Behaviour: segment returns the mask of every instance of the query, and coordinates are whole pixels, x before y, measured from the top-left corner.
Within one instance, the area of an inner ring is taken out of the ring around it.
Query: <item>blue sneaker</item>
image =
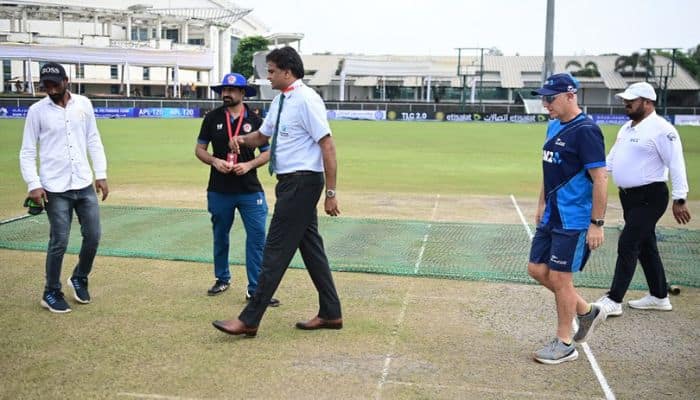
[[[88,290],[88,280],[89,279],[85,278],[72,277],[68,279],[67,284],[73,289],[74,295],[75,300],[83,304],[88,304],[92,301]]]
[[[68,304],[64,298],[64,294],[59,290],[50,290],[43,293],[42,299],[40,303],[42,307],[46,308],[50,311],[54,313],[65,313],[72,312]]]

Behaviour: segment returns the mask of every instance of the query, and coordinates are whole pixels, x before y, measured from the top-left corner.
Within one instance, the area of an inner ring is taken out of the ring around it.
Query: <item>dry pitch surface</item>
[[[234,267],[234,285],[222,296],[211,298],[204,295],[213,278],[210,265],[137,259],[99,257],[90,283],[94,302],[88,306],[73,305],[74,311],[67,315],[52,315],[38,306],[43,278],[43,254],[0,250],[0,371],[0,398],[229,399],[240,398],[401,399],[606,398],[603,387],[582,347],[578,361],[549,367],[532,362],[531,353],[555,333],[554,296],[538,286],[342,273],[334,274],[344,308],[345,329],[338,331],[304,332],[293,329],[293,323],[316,313],[317,301],[312,284],[303,270],[289,270],[277,293],[284,305],[267,311],[256,339],[231,338],[211,328],[210,320],[234,316],[243,308],[244,268]],[[645,312],[624,308],[623,316],[607,320],[588,342],[607,385],[617,398],[695,398],[699,392],[700,360],[698,348],[700,289],[684,288],[680,296],[672,298],[673,312]],[[341,193],[339,199],[344,216],[428,220],[521,223],[510,198],[424,195]],[[204,190],[148,190],[115,187],[109,202],[119,204],[203,208]],[[528,222],[534,218],[534,200],[516,199]],[[607,220],[621,218],[615,199],[611,199]],[[600,289],[582,289],[582,295],[591,301],[603,294]],[[75,256],[68,255],[64,265],[75,263]],[[663,225],[675,226],[666,214]],[[628,298],[642,296],[642,292],[629,292]],[[690,210],[700,210],[700,204],[693,203]],[[691,227],[698,229],[697,216]]]

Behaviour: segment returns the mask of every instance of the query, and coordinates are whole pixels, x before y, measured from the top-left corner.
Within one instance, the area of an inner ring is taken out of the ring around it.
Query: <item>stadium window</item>
[[[144,67],[143,68],[143,75],[142,79],[145,80],[150,80],[150,67],[146,66]]]
[[[143,87],[143,96],[150,97],[151,95],[151,87],[147,85]]]
[[[204,39],[200,38],[196,38],[194,39],[190,38],[189,40],[188,38],[188,44],[193,45],[198,45],[203,46],[204,44]]]
[[[136,27],[132,29],[131,36],[131,40],[138,41],[144,41],[148,40],[148,29],[146,28]]]
[[[84,64],[78,64],[76,68],[76,78],[79,79],[84,79],[85,77]]]
[[[110,75],[111,79],[118,79],[118,65],[111,65],[110,68]]]
[[[3,60],[3,80],[8,83],[11,79],[11,60]]]
[[[110,85],[110,93],[113,94],[119,94],[119,89],[120,85]]]
[[[179,30],[177,29],[166,29],[165,32],[165,39],[169,39],[176,43],[179,42]]]
[[[196,80],[197,82],[201,82],[201,71],[196,71]]]

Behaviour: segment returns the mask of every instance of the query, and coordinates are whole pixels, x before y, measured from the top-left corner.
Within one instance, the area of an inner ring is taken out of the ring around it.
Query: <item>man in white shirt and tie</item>
[[[668,287],[663,265],[658,251],[655,230],[656,224],[667,209],[669,198],[669,192],[666,182],[670,173],[672,188],[671,196],[673,200],[672,213],[679,224],[686,224],[691,218],[686,202],[688,187],[685,165],[680,137],[676,129],[662,117],[656,114],[654,104],[657,97],[653,87],[644,81],[630,85],[623,93],[615,95],[624,101],[626,114],[631,119],[619,129],[617,139],[607,158],[607,166],[619,191],[619,195],[623,210],[625,225],[618,242],[618,254],[613,281],[609,293],[597,301],[608,316],[622,315],[622,301],[633,277],[638,259],[642,267],[649,287],[649,293],[641,299],[627,302],[631,308],[669,311],[673,309],[668,297]]]
[[[304,67],[300,55],[291,46],[272,50],[267,56],[268,75],[272,88],[282,91],[273,101],[266,118],[259,130],[250,134],[236,137],[230,141],[231,148],[238,153],[241,146],[256,147],[271,140],[269,171],[276,174],[278,182],[276,186],[276,201],[266,240],[258,286],[252,299],[237,318],[213,321],[215,328],[228,334],[255,337],[264,313],[295,253],[298,248],[308,272],[318,293],[319,309],[316,316],[307,321],[298,322],[295,327],[302,330],[333,329],[342,329],[343,325],[340,302],[319,231],[316,207],[325,186],[324,211],[332,217],[340,214],[336,192],[336,180],[337,166],[335,146],[327,119],[325,106],[321,98],[314,90],[303,83]]]
[[[109,191],[106,178],[107,163],[92,104],[86,97],[72,93],[68,89],[68,79],[62,65],[51,62],[41,66],[40,80],[48,95],[30,107],[27,114],[19,158],[21,173],[28,186],[29,196],[35,203],[45,206],[50,226],[50,235],[46,259],[46,284],[40,304],[53,313],[66,313],[72,310],[64,298],[60,281],[63,258],[67,247],[74,211],[81,226],[82,242],[78,261],[67,283],[73,290],[75,301],[87,305],[91,300],[88,290],[88,276],[92,269],[101,234],[99,211],[96,191],[100,192],[103,201],[107,198]],[[39,168],[37,172],[37,155],[39,160]],[[92,169],[88,159],[92,160]]]

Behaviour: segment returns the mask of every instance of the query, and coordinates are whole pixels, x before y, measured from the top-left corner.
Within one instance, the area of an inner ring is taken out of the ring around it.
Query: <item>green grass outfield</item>
[[[331,124],[337,146],[339,165],[339,187],[346,192],[377,192],[508,195],[512,193],[519,196],[536,197],[541,180],[540,163],[545,124],[519,124],[335,121]],[[108,174],[110,186],[115,189],[122,185],[143,186],[144,191],[162,187],[183,187],[202,188],[209,172],[194,156],[195,142],[201,120],[122,119],[98,121],[108,157]],[[6,218],[9,210],[22,211],[19,205],[27,192],[19,171],[18,158],[24,120],[0,119],[0,208]],[[690,188],[700,188],[700,174],[693,172],[700,170],[700,127],[678,127],[683,141]],[[603,126],[608,150],[613,143],[618,126]],[[266,187],[271,187],[272,179],[262,172],[261,177]],[[700,199],[698,192],[691,190],[690,199]]]

